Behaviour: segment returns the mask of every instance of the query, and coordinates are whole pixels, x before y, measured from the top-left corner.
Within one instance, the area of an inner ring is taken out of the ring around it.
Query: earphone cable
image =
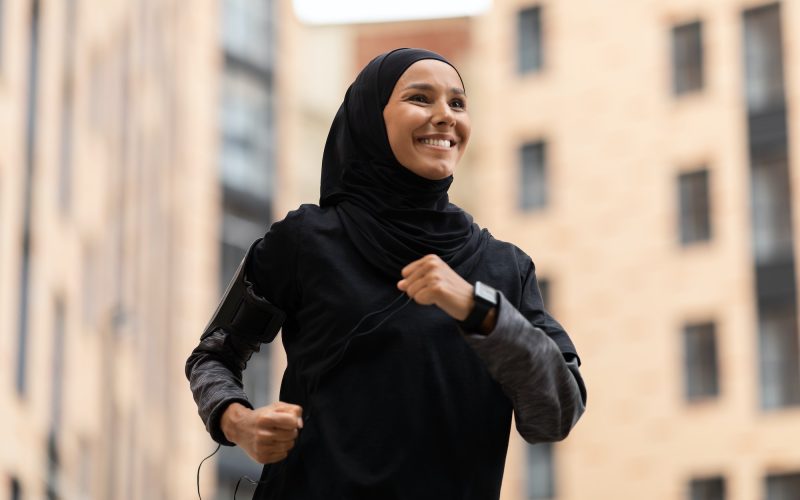
[[[202,466],[204,462],[214,456],[221,448],[221,444],[218,443],[216,449],[209,455],[202,460],[198,466],[197,473],[197,491],[199,500],[202,500],[200,489],[200,471]]]

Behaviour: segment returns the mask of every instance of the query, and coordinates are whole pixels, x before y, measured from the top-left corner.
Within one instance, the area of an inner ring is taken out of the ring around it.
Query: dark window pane
[[[52,428],[48,435],[47,446],[47,450],[48,463],[46,477],[47,477],[46,494],[47,500],[58,500],[62,497],[59,493],[59,486],[60,464],[57,437]]]
[[[17,394],[24,395],[27,387],[27,369],[28,333],[30,281],[30,237],[27,230],[24,235],[22,260],[20,272],[21,274],[21,280],[19,300],[19,321],[16,368],[15,378]]]
[[[537,209],[545,206],[547,201],[546,184],[546,157],[545,144],[541,142],[524,144],[520,151],[521,170],[520,201],[521,209],[526,210]]]
[[[788,167],[785,159],[770,161],[761,161],[754,157],[751,173],[753,243],[756,263],[762,264],[793,259],[793,252],[791,206],[791,198]]]
[[[272,1],[234,0],[223,0],[221,4],[221,30],[222,40],[225,51],[262,68],[268,67],[272,64],[274,44],[270,43],[271,33],[274,28]]]
[[[709,240],[711,235],[709,192],[709,177],[707,169],[695,172],[687,173],[679,175],[680,230],[681,243],[685,245],[696,242]]]
[[[54,313],[53,338],[52,345],[52,360],[51,364],[52,374],[51,385],[52,383],[51,408],[51,423],[54,433],[58,432],[60,428],[62,413],[63,399],[65,348],[66,312],[65,303],[61,300],[57,300],[55,304]]]
[[[537,71],[541,69],[543,63],[542,42],[541,8],[537,6],[521,10],[518,14],[518,72],[523,73]]]
[[[690,24],[674,27],[672,31],[673,71],[673,86],[675,94],[678,95],[702,89],[703,85],[703,61],[702,38],[702,25],[699,21]]]
[[[685,393],[688,400],[692,400],[717,396],[719,392],[716,329],[713,323],[687,325],[684,330],[685,362]]]
[[[798,358],[798,344],[796,323],[797,319],[794,299],[780,304],[762,304],[759,313],[759,336],[761,403],[763,408],[770,409],[800,404],[800,365]]]
[[[10,486],[10,492],[9,496],[10,500],[21,500],[22,494],[21,486],[19,480],[16,478],[12,478]]]
[[[784,97],[783,58],[781,35],[780,5],[776,4],[745,11],[744,16],[744,46],[747,105],[750,113],[760,113],[785,106]]]
[[[553,454],[553,443],[537,443],[539,444],[529,445],[527,449],[527,497],[530,500],[549,499],[555,498],[555,476]]]
[[[226,71],[223,76],[221,110],[222,123],[221,166],[222,181],[226,186],[261,197],[269,197],[273,181],[273,146],[274,132],[271,121],[272,89],[259,79],[240,69]]]
[[[771,475],[766,478],[766,489],[767,491],[766,500],[795,500],[800,498],[800,473],[793,473],[791,474]]]
[[[29,30],[28,67],[28,96],[26,110],[26,166],[24,194],[22,255],[20,269],[20,305],[18,329],[18,344],[16,374],[16,389],[18,394],[22,395],[26,392],[27,384],[27,355],[30,283],[31,217],[33,199],[33,186],[34,154],[37,135],[37,122],[39,38],[40,22],[40,5],[38,0],[34,0],[31,6],[31,14]]]
[[[711,478],[700,478],[691,480],[689,486],[689,500],[725,500],[725,482],[723,477],[713,477]]]

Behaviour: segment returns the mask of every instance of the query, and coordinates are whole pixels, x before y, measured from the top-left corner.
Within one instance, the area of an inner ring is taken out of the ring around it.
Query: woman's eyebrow
[[[430,91],[434,91],[434,86],[430,84],[426,83],[411,83],[402,90],[414,89]],[[452,87],[449,92],[460,95],[466,95],[465,91],[461,88],[456,87]]]

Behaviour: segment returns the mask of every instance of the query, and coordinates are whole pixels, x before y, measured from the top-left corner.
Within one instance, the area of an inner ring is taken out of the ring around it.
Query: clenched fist
[[[269,405],[252,410],[238,403],[231,403],[221,417],[220,426],[227,439],[240,447],[255,461],[262,464],[274,463],[284,459],[295,444],[299,431],[303,426],[301,406],[282,402],[276,402]]]
[[[401,270],[402,279],[397,283],[397,287],[404,292],[417,303],[423,305],[435,305],[450,316],[459,321],[465,320],[474,306],[473,291],[474,287],[454,271],[449,265],[436,255],[430,254],[410,263]],[[488,334],[493,330],[496,323],[497,308],[492,308],[486,318],[481,328],[481,333]]]

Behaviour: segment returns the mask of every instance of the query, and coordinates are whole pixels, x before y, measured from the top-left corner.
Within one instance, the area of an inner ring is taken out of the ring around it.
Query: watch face
[[[497,300],[497,293],[495,289],[479,281],[475,285],[475,295],[485,301],[492,304],[496,304]]]

